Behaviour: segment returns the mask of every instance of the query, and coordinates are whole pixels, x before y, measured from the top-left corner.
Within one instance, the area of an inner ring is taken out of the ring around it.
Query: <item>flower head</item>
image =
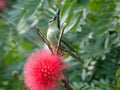
[[[28,57],[28,59],[24,67],[24,77],[26,86],[31,90],[55,90],[57,83],[56,81],[61,79],[65,79],[61,72],[63,70],[67,68],[67,65],[63,63],[61,58],[56,54],[54,53],[53,55],[49,50],[45,50],[39,51],[39,50],[37,51]]]
[[[7,0],[0,0],[0,9],[2,10],[6,8],[7,6]]]

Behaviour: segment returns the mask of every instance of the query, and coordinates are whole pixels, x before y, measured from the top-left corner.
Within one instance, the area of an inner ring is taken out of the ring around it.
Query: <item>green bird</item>
[[[48,24],[47,39],[49,42],[54,52],[55,50],[56,52],[57,44],[58,46],[58,41],[60,33],[60,20],[59,16],[60,10],[58,10],[54,19],[51,19]],[[71,45],[67,43],[69,41],[67,40],[63,37],[61,38],[61,42],[58,52],[59,56],[60,55],[68,54],[77,59],[83,64],[83,62],[75,51]]]

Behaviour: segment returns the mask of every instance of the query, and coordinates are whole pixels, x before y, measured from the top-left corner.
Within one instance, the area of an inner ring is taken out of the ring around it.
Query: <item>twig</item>
[[[37,32],[42,39],[47,45],[48,47],[51,51],[53,53],[51,46],[49,42],[43,34],[37,26],[36,28]]]
[[[57,49],[56,50],[58,54],[58,52],[60,47],[61,41],[63,34],[65,27],[65,25],[62,30],[60,32],[59,39],[58,40]]]
[[[73,90],[69,84],[67,80],[62,80],[63,84],[64,82],[64,88],[65,86],[66,90]]]

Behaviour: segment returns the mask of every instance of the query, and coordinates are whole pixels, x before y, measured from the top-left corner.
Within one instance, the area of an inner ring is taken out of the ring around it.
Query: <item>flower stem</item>
[[[73,90],[73,89],[69,84],[67,80],[62,80],[63,84],[64,82],[64,88],[65,86],[66,90]]]

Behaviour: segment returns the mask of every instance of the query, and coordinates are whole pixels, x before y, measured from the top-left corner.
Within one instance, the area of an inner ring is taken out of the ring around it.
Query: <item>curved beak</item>
[[[57,21],[58,27],[60,30],[60,9],[58,9],[56,15],[54,19],[58,20]]]
[[[52,19],[55,20],[59,21],[59,19],[60,9],[58,9],[56,14],[54,18]]]

